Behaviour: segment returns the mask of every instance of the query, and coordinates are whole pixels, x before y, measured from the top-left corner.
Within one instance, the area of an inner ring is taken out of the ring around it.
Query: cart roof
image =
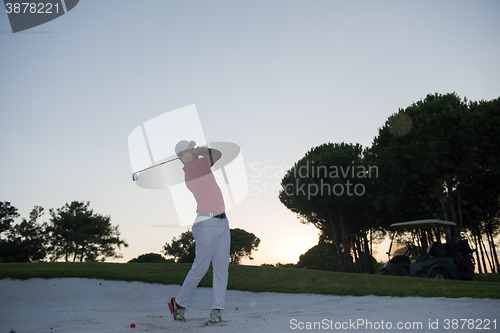
[[[401,228],[412,228],[431,227],[435,227],[439,225],[446,226],[453,226],[457,225],[453,222],[434,219],[429,219],[425,220],[420,220],[405,222],[395,223],[390,226],[390,227]]]

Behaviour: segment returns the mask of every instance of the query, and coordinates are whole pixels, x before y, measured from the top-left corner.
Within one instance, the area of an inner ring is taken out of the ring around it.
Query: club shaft
[[[150,169],[167,163],[170,162],[171,162],[178,159],[178,157],[173,159],[151,166],[141,170],[135,172],[136,174]]]

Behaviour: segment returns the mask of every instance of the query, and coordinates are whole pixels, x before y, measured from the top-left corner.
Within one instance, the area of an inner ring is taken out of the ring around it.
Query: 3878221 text
[[[28,14],[26,13],[35,14],[46,14],[59,13],[59,4],[57,3],[53,5],[52,3],[40,3],[18,2],[12,3],[5,3],[7,15],[12,13],[17,14]]]
[[[442,328],[446,330],[497,330],[497,320],[495,319],[492,320],[488,319],[444,319]]]

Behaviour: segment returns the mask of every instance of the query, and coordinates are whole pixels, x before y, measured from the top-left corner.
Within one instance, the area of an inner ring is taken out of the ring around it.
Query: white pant
[[[230,250],[230,231],[228,219],[210,218],[200,222],[195,223],[192,228],[193,236],[196,242],[195,249],[195,259],[193,264],[183,283],[180,294],[176,298],[176,303],[183,307],[187,307],[199,283],[208,270],[211,262],[213,269],[213,300],[212,309],[224,309],[226,291],[227,287]]]

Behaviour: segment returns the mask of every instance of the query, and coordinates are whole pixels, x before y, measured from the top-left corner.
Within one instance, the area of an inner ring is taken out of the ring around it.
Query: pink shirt
[[[211,213],[218,214],[223,213],[225,209],[222,193],[210,168],[209,160],[205,158],[200,158],[193,163],[185,165],[183,169],[185,173],[185,180],[187,188],[192,192],[197,202],[197,212]]]

